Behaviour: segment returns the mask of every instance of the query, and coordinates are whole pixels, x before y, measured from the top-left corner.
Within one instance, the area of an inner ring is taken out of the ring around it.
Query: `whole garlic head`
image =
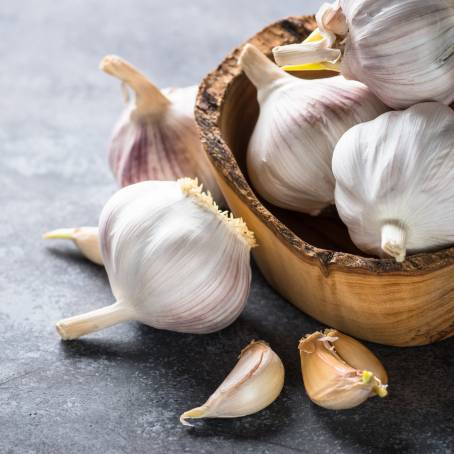
[[[363,82],[386,104],[397,109],[408,107],[420,102],[437,101],[448,104],[454,101],[454,2],[450,0],[417,1],[413,0],[340,0],[330,4],[324,4],[317,15],[318,39],[307,40],[300,45],[281,46],[273,50],[277,62],[282,66],[290,65],[289,70],[315,69],[312,65],[305,69],[304,64],[323,63],[327,62],[335,63],[346,78]]]
[[[183,179],[176,181],[148,181],[126,187],[119,191],[108,201],[101,214],[99,225],[99,234],[102,257],[116,301],[114,305],[58,322],[57,328],[64,339],[72,339],[126,320],[136,320],[156,328],[189,333],[210,333],[221,329],[232,323],[242,312],[249,292],[251,279],[250,250],[255,244],[254,236],[241,219],[236,219],[219,210],[209,194],[205,194],[195,180]]]
[[[324,208],[334,202],[334,178],[331,168],[332,153],[337,142],[344,132],[355,124],[375,118],[388,109],[362,84],[339,77],[315,80],[302,80],[287,74],[273,63],[255,47],[250,44],[246,45],[240,58],[240,65],[252,83],[256,86],[260,110],[260,114],[248,147],[247,158],[248,173],[254,187],[261,196],[274,205],[291,210],[317,215]]]
[[[333,171],[336,178],[336,203],[339,214],[348,227],[351,238],[358,247],[365,252],[384,257],[391,255],[400,263],[409,254],[445,247],[454,243],[454,184],[454,111],[440,103],[423,103],[400,112],[388,112],[374,120],[354,127],[343,136],[335,148],[333,159]]]
[[[211,165],[203,149],[193,114],[198,87],[159,89],[142,73],[129,63],[117,56],[107,56],[100,62],[100,68],[105,72],[120,79],[124,87],[133,89],[135,95],[123,113],[113,132],[109,152],[109,164],[121,187],[142,181],[151,180],[172,180],[184,177],[198,178],[212,194],[219,204],[223,199],[215,179]]]

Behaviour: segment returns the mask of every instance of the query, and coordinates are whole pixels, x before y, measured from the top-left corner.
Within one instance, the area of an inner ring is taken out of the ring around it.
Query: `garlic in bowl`
[[[366,256],[356,248],[350,238],[346,227],[337,216],[323,216],[315,217],[278,208],[258,198],[248,182],[246,168],[246,152],[258,114],[257,92],[237,64],[242,46],[226,57],[219,67],[207,76],[200,87],[196,108],[196,119],[200,128],[204,147],[216,171],[216,178],[230,208],[236,216],[241,216],[255,233],[259,247],[254,252],[255,260],[268,281],[279,293],[306,313],[326,324],[356,337],[380,343],[399,346],[424,345],[454,335],[454,248],[410,256],[404,263],[398,263],[393,259],[379,259]],[[313,17],[291,17],[278,22],[264,29],[249,41],[270,57],[273,47],[302,41],[316,28]],[[328,72],[313,72],[297,73],[307,78],[327,77]]]

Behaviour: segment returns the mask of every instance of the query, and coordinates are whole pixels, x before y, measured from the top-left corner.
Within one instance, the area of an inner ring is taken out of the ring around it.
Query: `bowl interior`
[[[232,152],[242,172],[252,189],[254,189],[247,175],[246,162],[247,147],[259,114],[256,89],[242,73],[232,81],[225,96],[220,117],[220,129],[222,137]],[[366,256],[358,250],[350,239],[347,228],[340,219],[334,207],[328,209],[320,215],[316,217],[279,208],[267,202],[255,192],[255,194],[262,204],[277,218],[299,237],[311,245],[321,249],[326,249],[338,252],[344,252]],[[308,79],[327,77],[334,75],[326,72],[314,72],[299,73],[298,76]]]

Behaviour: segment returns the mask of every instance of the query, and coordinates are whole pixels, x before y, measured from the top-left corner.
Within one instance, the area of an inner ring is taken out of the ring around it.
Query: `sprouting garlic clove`
[[[260,107],[260,113],[247,150],[247,167],[249,176],[256,191],[270,203],[283,208],[315,215],[334,202],[334,192],[335,182],[331,167],[332,153],[337,142],[344,133],[355,124],[373,119],[387,110],[386,106],[368,91],[367,87],[360,83],[346,80],[342,76],[316,80],[302,80],[287,74],[271,61],[253,45],[247,43],[240,57],[240,64],[247,76],[257,89],[257,96]]]
[[[109,151],[109,164],[121,187],[142,181],[151,180],[172,180],[184,177],[198,178],[212,194],[219,204],[223,199],[214,177],[214,171],[203,149],[194,117],[194,108],[198,87],[176,88],[160,90],[142,73],[131,64],[117,56],[107,56],[100,62],[100,67],[104,72],[121,80],[123,85],[133,90],[135,96],[123,113],[114,130]]]
[[[42,236],[45,239],[64,239],[73,241],[74,243],[86,258],[99,265],[103,265],[103,261],[101,255],[98,236],[98,227],[80,227],[78,228],[64,228],[48,232]]]
[[[148,181],[125,187],[119,191],[108,201],[101,214],[99,224],[99,238],[102,257],[116,302],[112,305],[58,322],[57,329],[63,339],[75,339],[86,334],[129,320],[136,320],[156,328],[181,332],[201,334],[221,330],[233,322],[241,313],[246,303],[251,283],[250,250],[256,245],[254,235],[242,220],[220,210],[209,193],[203,193],[196,180],[186,178],[176,181]]]
[[[454,208],[452,204],[454,193],[452,182],[454,175],[454,111],[441,103],[422,103],[403,111],[385,113],[372,121],[357,125],[344,134],[335,147],[332,166],[336,180],[335,199],[339,215],[348,228],[350,236],[358,248],[366,253],[385,258],[392,257],[398,262],[403,262],[407,255],[448,247],[454,243]]]
[[[384,398],[387,394],[387,385],[383,383],[381,379],[365,366],[372,366],[382,378],[388,380],[383,368],[378,366],[376,357],[368,350],[357,342],[345,337],[340,333],[330,330],[334,337],[318,332],[309,335],[300,341],[299,348],[304,385],[309,398],[318,405],[325,408],[335,410],[349,409],[359,405],[369,398],[377,395]],[[339,351],[335,344],[340,338]]]
[[[277,63],[288,71],[322,69],[338,70],[347,78],[363,82],[386,104],[395,109],[405,108],[418,103],[432,100],[448,104],[454,101],[454,55],[453,51],[454,33],[454,2],[444,0],[435,0],[428,2],[409,0],[339,0],[331,4],[323,4],[316,17],[318,27],[311,37],[300,44],[276,47],[273,51]]]
[[[203,405],[190,410],[183,413],[180,418],[181,423],[190,426],[187,419],[214,418],[232,418],[246,416],[257,412],[265,408],[275,401],[283,389],[285,372],[283,364],[279,357],[265,341],[252,341],[241,353],[238,362],[223,382]]]

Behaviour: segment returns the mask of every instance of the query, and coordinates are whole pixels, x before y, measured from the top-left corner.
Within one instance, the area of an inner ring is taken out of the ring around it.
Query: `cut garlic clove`
[[[91,261],[99,265],[103,265],[103,261],[101,255],[98,234],[98,227],[80,227],[78,228],[64,228],[48,232],[42,236],[45,239],[59,239],[72,240],[79,249],[83,255]]]
[[[257,412],[269,406],[279,395],[283,387],[285,371],[281,360],[265,341],[252,341],[241,353],[238,362],[223,382],[203,405],[183,413],[180,418],[181,423],[190,426],[186,419],[215,418],[230,418],[246,416]]]
[[[348,409],[359,405],[369,398],[376,395],[384,398],[387,394],[387,386],[372,371],[365,369],[358,369],[349,364],[346,360],[358,355],[360,362],[372,365],[378,370],[372,355],[366,348],[359,348],[356,342],[352,342],[345,338],[341,342],[340,350],[344,352],[345,358],[336,350],[336,337],[328,336],[319,332],[315,332],[300,341],[299,347],[304,384],[307,394],[313,402],[322,407],[334,410]],[[363,357],[367,358],[367,351],[371,357],[366,361]],[[357,359],[352,361],[357,364]],[[340,337],[340,333],[334,332]]]

